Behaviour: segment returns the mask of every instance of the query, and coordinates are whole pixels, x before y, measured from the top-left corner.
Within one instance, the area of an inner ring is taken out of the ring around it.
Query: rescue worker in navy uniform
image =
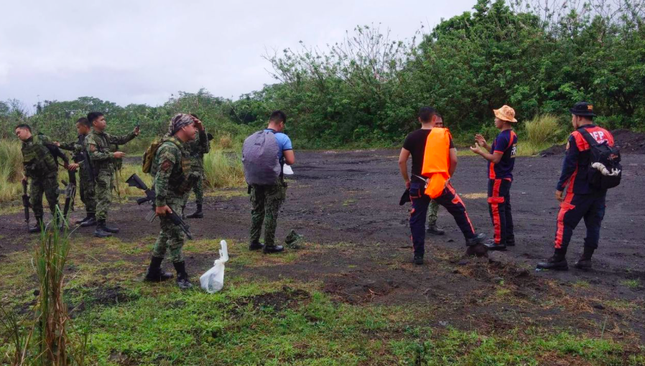
[[[457,163],[457,153],[451,138],[444,146],[430,142],[428,138],[439,117],[435,109],[430,107],[424,107],[419,110],[418,120],[422,124],[422,128],[409,134],[406,138],[399,157],[399,165],[401,174],[409,191],[412,204],[410,223],[414,252],[413,263],[420,265],[424,264],[425,242],[425,223],[428,207],[432,199],[425,192],[425,183],[422,174],[426,149],[444,149],[443,155],[450,158],[443,163],[448,165],[449,175],[453,176]],[[484,234],[477,234],[468,216],[465,205],[448,180],[440,196],[434,199],[451,214],[464,235],[467,247],[474,246],[483,242],[485,238]],[[412,156],[412,179],[408,176],[407,161]]]
[[[593,106],[585,102],[578,102],[570,111],[572,115],[572,124],[575,130],[569,137],[561,175],[557,185],[555,195],[560,204],[560,208],[557,218],[557,225],[554,256],[545,261],[537,264],[537,269],[568,270],[568,265],[565,255],[574,230],[582,218],[588,231],[584,243],[584,251],[579,260],[575,263],[575,267],[581,269],[591,269],[591,257],[598,246],[601,225],[605,212],[605,204],[606,190],[593,189],[588,182],[588,171],[591,159],[590,146],[578,129],[583,128],[599,143],[606,142],[611,146],[615,145],[613,136],[606,130],[593,124]]]

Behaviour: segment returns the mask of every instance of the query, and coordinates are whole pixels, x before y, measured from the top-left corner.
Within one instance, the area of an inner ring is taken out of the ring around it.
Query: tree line
[[[92,109],[105,112],[115,132],[128,132],[138,120],[145,134],[150,136],[164,134],[167,122],[174,113],[188,110],[199,115],[218,134],[243,135],[264,124],[270,110],[283,109],[289,117],[287,131],[301,147],[341,147],[349,144],[370,146],[399,144],[406,134],[417,127],[415,113],[420,106],[432,105],[438,109],[451,129],[463,132],[481,132],[492,118],[491,109],[506,104],[513,106],[520,120],[527,120],[542,114],[555,114],[566,124],[569,106],[578,101],[585,100],[593,103],[603,125],[609,128],[645,129],[645,53],[644,0],[496,0],[478,0],[472,11],[442,21],[428,33],[423,27],[411,39],[395,40],[377,25],[360,26],[347,33],[344,41],[322,48],[302,44],[296,49],[287,49],[264,56],[277,82],[233,100],[216,97],[204,90],[193,93],[181,92],[161,106],[129,105],[124,107],[88,96],[67,102],[47,101],[38,104],[34,115],[27,115],[17,101],[0,102],[0,126],[9,125],[17,120],[27,120],[39,130],[56,138],[72,138],[71,122]],[[11,134],[11,128],[2,128],[3,134]]]

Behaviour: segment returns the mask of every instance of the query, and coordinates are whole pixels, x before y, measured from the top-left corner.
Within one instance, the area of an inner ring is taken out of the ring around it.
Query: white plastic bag
[[[210,293],[214,293],[219,291],[223,288],[224,282],[224,278],[225,264],[229,258],[227,248],[227,244],[225,240],[222,240],[220,243],[221,249],[219,250],[220,258],[215,261],[213,267],[200,277],[201,288]]]

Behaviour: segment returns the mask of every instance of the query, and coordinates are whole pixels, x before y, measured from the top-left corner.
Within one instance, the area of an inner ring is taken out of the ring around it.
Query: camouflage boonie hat
[[[295,230],[291,230],[287,236],[285,240],[285,243],[288,248],[293,249],[300,249],[302,248],[303,240],[303,236],[299,234],[296,233]]]

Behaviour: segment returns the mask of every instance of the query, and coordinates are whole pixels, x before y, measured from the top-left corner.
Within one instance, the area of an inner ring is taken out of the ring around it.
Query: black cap
[[[590,104],[586,102],[579,102],[574,105],[574,107],[570,109],[570,111],[573,115],[587,117],[592,117],[596,116],[593,112],[593,105]]]

